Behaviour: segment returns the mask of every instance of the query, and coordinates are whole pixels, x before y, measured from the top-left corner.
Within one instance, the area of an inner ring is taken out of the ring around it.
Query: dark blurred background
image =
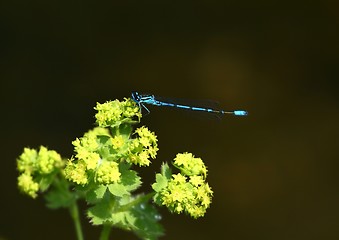
[[[19,194],[16,184],[16,160],[25,146],[38,147],[42,144],[58,151],[65,157],[70,157],[74,151],[70,142],[94,126],[95,103],[128,97],[133,90],[176,98],[217,100],[223,109],[246,109],[251,114],[245,118],[228,116],[219,121],[202,118],[173,109],[150,107],[151,112],[142,122],[158,135],[160,151],[151,168],[142,170],[141,174],[145,179],[144,188],[148,191],[161,162],[172,160],[178,152],[188,151],[203,159],[209,167],[208,180],[214,191],[213,203],[204,218],[195,220],[183,215],[170,215],[166,209],[161,209],[166,236],[161,239],[227,239],[232,240],[261,239],[339,239],[339,156],[338,151],[339,121],[339,14],[337,1],[206,1],[199,2],[179,1],[44,1],[26,1],[14,0],[1,3],[0,11],[1,147],[2,151],[0,180],[1,198],[0,238],[11,240],[22,239],[75,239],[72,222],[66,210],[53,211],[46,209],[42,198],[34,200]],[[100,228],[90,226],[83,217],[86,239],[98,239]],[[110,239],[136,239],[133,234],[115,229]]]

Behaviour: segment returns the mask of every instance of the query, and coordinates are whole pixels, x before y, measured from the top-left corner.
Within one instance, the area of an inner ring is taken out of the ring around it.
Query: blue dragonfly
[[[223,115],[228,114],[238,116],[244,116],[248,115],[248,112],[243,110],[239,110],[227,111],[204,107],[200,107],[183,104],[176,103],[175,101],[171,100],[166,100],[162,98],[160,98],[150,94],[141,94],[135,91],[134,91],[131,96],[134,101],[138,104],[140,108],[144,108],[147,112],[148,113],[150,112],[146,106],[144,105],[146,104],[158,106],[172,107],[182,109],[196,111],[211,113],[219,115]]]

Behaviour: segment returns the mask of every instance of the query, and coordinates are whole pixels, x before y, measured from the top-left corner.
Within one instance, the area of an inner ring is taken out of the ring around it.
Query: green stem
[[[103,227],[100,237],[100,240],[108,240],[109,238],[110,233],[111,229],[112,226],[109,224],[104,224]]]
[[[76,201],[74,201],[69,208],[71,216],[73,220],[76,232],[77,238],[77,240],[84,240],[82,230],[79,216],[79,212],[78,207]]]

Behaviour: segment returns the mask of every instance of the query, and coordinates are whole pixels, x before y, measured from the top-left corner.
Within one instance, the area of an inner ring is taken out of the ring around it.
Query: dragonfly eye
[[[133,91],[131,95],[133,100],[138,103],[139,103],[140,99],[140,96],[138,92],[134,91]]]

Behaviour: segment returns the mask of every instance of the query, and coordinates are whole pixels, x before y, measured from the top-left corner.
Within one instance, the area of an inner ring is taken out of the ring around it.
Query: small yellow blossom
[[[121,173],[119,172],[118,163],[114,162],[107,161],[103,161],[99,166],[96,172],[96,174],[95,178],[98,183],[107,185],[108,184],[119,182]]]
[[[175,166],[181,170],[181,173],[176,174],[172,174],[172,178],[167,180],[166,184],[163,183],[163,178],[157,177],[157,183],[152,185],[154,190],[157,192],[155,199],[159,199],[161,204],[167,206],[172,211],[178,213],[185,212],[195,218],[203,216],[210,205],[213,192],[209,186],[205,181],[206,177],[206,167],[200,158],[195,158],[191,153],[186,153],[182,154],[178,154],[174,161]],[[168,172],[166,165],[163,165],[163,172]]]
[[[38,156],[36,163],[38,171],[42,174],[48,174],[54,171],[57,167],[61,167],[63,164],[61,157],[58,153],[52,150],[49,150],[45,147],[41,146],[39,151]]]
[[[135,102],[130,99],[125,99],[125,101],[121,102],[117,100],[112,101],[108,101],[102,104],[98,103],[94,109],[98,111],[96,115],[95,114],[97,124],[101,127],[107,127],[111,126],[112,127],[120,125],[123,122],[133,122],[132,118],[137,117],[139,121],[141,117],[141,113],[139,108]]]
[[[35,149],[25,148],[22,154],[19,157],[17,161],[17,166],[19,171],[22,172],[32,172],[37,158],[38,153],[37,152]]]
[[[190,178],[189,182],[193,184],[192,185],[196,187],[202,185],[204,182],[204,180],[202,176],[198,175],[193,175],[195,176],[190,176]]]
[[[202,174],[205,178],[207,174],[207,169],[201,158],[195,158],[193,154],[189,153],[179,153],[174,160],[174,166],[175,166],[181,170],[184,174],[189,176]]]
[[[88,151],[93,151],[97,150],[98,146],[97,137],[97,131],[93,130],[83,134],[85,135],[81,138],[76,138],[72,143],[75,148],[76,151],[79,151],[84,148]]]
[[[45,189],[46,185],[43,185],[44,180],[49,178],[54,173],[61,170],[64,165],[64,162],[61,157],[57,152],[53,150],[49,150],[45,147],[41,146],[39,150],[27,148],[24,148],[24,150],[17,160],[17,166],[20,173],[18,179],[18,186],[21,191],[25,193],[34,198],[36,197],[39,189]],[[39,179],[38,181],[35,179]]]
[[[99,112],[95,115],[98,125],[101,127],[106,127],[110,125],[112,123],[117,121],[121,118],[122,110],[120,107],[120,102],[117,100],[113,101],[108,101],[102,104],[98,103],[97,102],[97,106],[94,109],[98,111]]]
[[[84,185],[88,183],[88,176],[86,172],[86,164],[82,161],[78,161],[76,164],[71,161],[73,160],[69,160],[64,170],[65,177],[71,181],[76,183],[80,185]]]
[[[98,164],[98,163],[100,160],[100,156],[99,154],[94,152],[90,152],[87,157],[84,161],[86,163],[86,167],[88,170],[92,170],[96,168]]]
[[[141,144],[145,147],[150,147],[152,145],[157,143],[157,139],[154,133],[150,131],[149,130],[147,127],[143,126],[139,128],[135,131],[139,136],[139,140]]]
[[[124,111],[123,110],[123,115],[128,118],[133,118],[131,117],[137,116],[140,120],[141,116],[141,112],[139,107],[133,100],[124,98],[126,99],[125,100],[122,104]]]
[[[192,206],[190,209],[189,207],[187,211],[192,217],[196,218],[201,217],[203,217],[206,212],[206,208],[197,206]]]
[[[139,137],[130,141],[129,147],[130,151],[132,154],[128,157],[128,161],[134,164],[138,164],[140,166],[148,166],[150,163],[149,157],[154,159],[158,150],[157,141],[157,139],[154,133],[152,132],[147,128],[143,126],[135,130],[135,132]],[[139,154],[135,156],[134,152],[139,152]]]
[[[139,161],[138,162],[139,166],[149,166],[150,162],[149,157],[149,155],[147,151],[142,151],[138,156]]]
[[[118,135],[116,136],[115,136],[112,138],[111,139],[112,144],[114,149],[118,149],[122,147],[125,143],[124,139],[122,135]]]
[[[178,184],[182,184],[186,182],[186,177],[179,173],[177,174],[173,174],[172,176],[173,180],[172,180],[173,182]]]
[[[37,196],[37,192],[39,189],[39,184],[33,181],[33,179],[31,175],[24,173],[25,174],[21,174],[18,178],[18,186],[20,190],[33,198],[36,198]]]

